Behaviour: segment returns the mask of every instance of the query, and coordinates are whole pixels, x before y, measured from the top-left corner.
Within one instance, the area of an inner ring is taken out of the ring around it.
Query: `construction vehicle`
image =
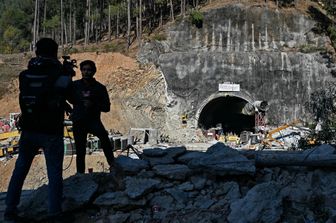
[[[0,145],[1,143],[0,150],[0,158],[9,154],[13,154],[18,152],[18,147],[20,134],[16,129],[15,131],[0,133]]]
[[[182,128],[183,127],[184,129],[187,125],[188,115],[186,114],[185,114],[181,115]]]
[[[8,144],[0,146],[0,157],[2,157],[17,153],[18,151],[18,149],[19,145],[17,140],[14,140],[12,141]]]
[[[72,126],[72,121],[71,121],[67,119],[65,120],[64,121],[64,137],[67,138],[74,139],[73,135]]]
[[[15,116],[19,113],[10,113],[10,119],[11,127],[12,131],[0,133],[0,157],[2,157],[6,156],[10,154],[14,154],[18,152],[19,144],[20,132],[16,129],[15,124]],[[65,120],[64,125],[64,138],[69,140],[73,140],[72,123],[71,121],[67,120]]]
[[[261,130],[256,133],[255,133],[248,131],[243,131],[240,135],[240,141],[241,145],[243,148],[252,149],[262,149],[266,148],[279,147],[283,148],[287,146],[292,148],[292,145],[285,145],[285,138],[293,136],[300,135],[301,134],[296,131],[291,131],[291,132],[284,135],[280,132],[290,127],[297,127],[296,125],[302,122],[298,119],[289,123],[267,131],[265,130],[261,131]]]
[[[281,126],[269,131],[267,131],[265,136],[261,141],[261,145],[262,143],[263,147],[271,147],[275,145],[276,146],[284,147],[285,146],[283,141],[281,141],[279,140],[294,135],[299,133],[292,134],[294,133],[292,133],[285,135],[281,135],[281,131],[287,129],[287,128],[296,126],[299,123],[301,123],[301,120],[297,119],[287,124]],[[278,134],[277,138],[273,136],[276,134]]]
[[[8,127],[9,127],[5,132],[1,132],[0,135],[0,157],[2,157],[10,155],[18,152],[18,147],[19,143],[20,133],[16,128],[15,124],[16,122],[16,117],[17,117],[19,113],[10,113],[9,118],[9,123]]]
[[[0,133],[0,141],[5,140],[9,138],[15,138],[20,136],[20,135],[19,131],[15,130],[13,131]]]

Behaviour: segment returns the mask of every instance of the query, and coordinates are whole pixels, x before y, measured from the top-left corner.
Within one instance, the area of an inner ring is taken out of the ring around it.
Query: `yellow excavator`
[[[0,133],[0,157],[6,156],[7,154],[11,154],[16,152],[18,147],[18,143],[20,135],[19,131],[15,130],[13,131]]]
[[[19,131],[15,130],[13,131],[0,133],[0,141],[3,140],[7,140],[5,139],[19,137],[20,135]]]
[[[284,144],[284,143],[273,137],[274,134],[279,132],[283,130],[292,126],[294,126],[301,122],[301,120],[297,119],[289,123],[276,128],[267,132],[265,138],[260,142],[266,146],[272,146],[272,142],[276,142],[277,143],[281,146],[285,145]]]
[[[15,129],[13,130],[8,132],[4,132],[0,133],[0,157],[3,157],[7,155],[16,153],[18,152],[20,133],[21,132]],[[72,124],[72,122],[66,120],[64,123],[64,137],[67,138],[73,139]]]

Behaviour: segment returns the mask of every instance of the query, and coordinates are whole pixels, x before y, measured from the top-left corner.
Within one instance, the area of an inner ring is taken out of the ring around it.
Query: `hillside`
[[[94,167],[94,174],[74,175],[74,163],[64,172],[65,182],[65,210],[77,218],[75,222],[114,222],[119,223],[188,222],[243,222],[326,222],[331,223],[336,221],[336,205],[333,193],[336,185],[334,167],[335,146],[325,145],[304,151],[239,151],[218,143],[212,146],[206,144],[206,148],[198,143],[182,146],[144,145],[150,149],[144,151],[142,159],[135,159],[119,156],[118,161],[123,171],[117,179],[106,172],[102,165],[107,166],[103,157],[95,154],[87,158],[88,167]],[[104,50],[71,54],[71,57],[80,61],[90,59],[97,63],[96,79],[106,85],[112,102],[111,112],[103,115],[103,121],[107,128],[117,130],[127,134],[130,127],[158,128],[161,133],[166,133],[167,127],[172,127],[170,134],[176,136],[175,145],[188,140],[195,140],[190,135],[204,136],[196,128],[197,118],[190,116],[186,126],[181,125],[181,116],[189,106],[193,109],[203,104],[196,100],[202,93],[208,97],[210,90],[217,90],[217,80],[210,86],[210,80],[218,78],[218,82],[231,75],[237,82],[244,80],[254,90],[268,96],[290,87],[289,82],[294,86],[283,93],[289,96],[292,89],[299,90],[309,89],[306,85],[298,85],[298,73],[314,81],[324,75],[331,79],[329,71],[319,51],[305,53],[300,50],[295,41],[291,42],[293,35],[304,43],[306,33],[295,36],[296,32],[294,24],[293,32],[282,35],[293,45],[281,44],[281,38],[270,32],[272,27],[275,31],[281,25],[266,26],[266,37],[262,41],[267,43],[267,31],[274,38],[273,42],[279,43],[280,48],[262,47],[260,42],[257,50],[243,51],[238,37],[228,35],[227,48],[213,43],[226,37],[216,37],[214,32],[209,31],[201,36],[206,43],[202,45],[190,38],[192,32],[203,32],[190,25],[189,20],[178,18],[176,23],[167,23],[160,32],[166,35],[169,31],[172,36],[182,33],[180,38],[164,40],[159,44],[153,37],[156,33],[145,37],[146,41],[154,44],[157,48],[142,48],[142,54],[151,55],[154,61],[162,63],[140,64],[136,56],[138,50],[136,45],[132,45],[132,52],[103,52]],[[215,22],[228,22],[230,29],[236,10],[244,16],[251,16],[250,5],[256,12],[262,11],[279,19],[288,20],[282,26],[291,29],[290,24],[296,13],[300,15],[300,28],[311,24],[307,9],[311,1],[297,0],[297,8],[278,8],[273,1],[245,0],[236,1],[222,0],[213,0],[211,4],[206,5],[200,10],[208,13],[209,27],[215,27]],[[42,186],[46,181],[43,156],[37,156],[24,188],[33,197],[25,200],[23,207],[25,214],[36,222],[46,215],[45,197],[46,187]],[[14,73],[5,81],[6,85],[0,100],[0,116],[7,117],[9,112],[17,112],[17,81]],[[0,164],[0,169],[5,175],[1,180],[0,191],[5,192],[11,171],[14,165],[15,158]],[[263,162],[262,157],[278,158],[280,154],[301,156],[300,166],[277,159],[281,164],[270,162]],[[15,72],[24,67],[29,57],[20,55],[21,60],[10,70]],[[322,45],[326,42],[330,45],[327,37],[313,34],[311,39]],[[273,105],[289,110],[285,105],[286,100],[281,101],[274,97]],[[254,59],[255,76],[243,74],[244,68],[251,72]],[[233,33],[240,37],[241,30],[233,27]],[[295,102],[302,103],[302,97],[291,97]],[[64,166],[69,164],[72,157],[65,157]],[[264,90],[260,86],[265,82],[270,83]],[[276,79],[269,75],[270,71],[274,72]],[[3,200],[4,195],[0,193],[0,205]],[[252,79],[258,75],[265,79]],[[189,53],[189,47],[197,50]],[[197,82],[206,83],[195,87]],[[224,115],[220,112],[215,114],[219,117]],[[225,72],[214,69],[225,68]],[[267,63],[267,61],[277,61],[278,63]],[[224,106],[223,112],[231,106]],[[322,70],[321,74],[312,73]],[[288,61],[296,62],[292,66]],[[200,59],[205,62],[200,66]],[[80,77],[78,71],[75,79]],[[303,69],[294,73],[297,68]],[[211,113],[211,107],[207,114]]]
[[[198,120],[199,108],[211,93],[202,86],[197,86],[193,89],[186,89],[174,95],[170,95],[171,87],[182,90],[194,86],[196,82],[202,79],[199,75],[205,70],[211,84],[209,89],[216,89],[215,84],[222,81],[234,81],[243,83],[242,87],[249,91],[259,88],[254,97],[258,100],[264,99],[269,100],[272,105],[269,114],[271,125],[288,122],[298,116],[302,117],[305,110],[302,106],[298,108],[294,104],[300,102],[293,95],[298,95],[304,99],[309,98],[311,91],[332,78],[325,75],[329,72],[329,66],[335,66],[329,62],[336,59],[335,52],[329,38],[323,33],[314,33],[319,24],[312,22],[313,16],[309,10],[310,5],[319,8],[317,2],[301,0],[295,1],[295,6],[288,7],[278,6],[275,1],[247,0],[234,1],[222,0],[214,0],[209,4],[203,5],[200,11],[209,16],[203,23],[209,23],[205,29],[196,29],[190,25],[190,18],[177,16],[176,23],[168,22],[154,32],[143,34],[143,47],[138,49],[136,38],[128,51],[126,47],[125,38],[115,39],[87,45],[79,44],[71,47],[79,52],[70,56],[79,62],[85,59],[91,59],[96,61],[98,69],[96,76],[98,80],[107,85],[112,103],[111,112],[102,115],[106,127],[127,134],[130,128],[134,127],[145,128],[158,128],[162,134],[174,135],[174,140],[199,138],[197,132],[189,129],[173,130],[180,127],[180,115],[185,112],[190,113],[190,128],[198,127]],[[5,80],[0,83],[0,117],[8,117],[9,112],[18,112],[17,93],[17,75],[25,66],[32,54],[0,55],[4,62],[0,70],[0,79]],[[272,83],[280,83],[289,72],[293,72],[303,76],[290,75],[288,80],[294,87],[298,84],[294,79],[299,78],[301,86],[314,86],[307,88],[307,92],[301,91],[306,87],[295,87],[296,91],[291,95],[286,92],[281,84],[272,87]],[[254,32],[255,44],[260,50],[250,49],[252,53],[245,53],[247,49],[241,49],[250,44],[252,40],[243,42],[251,37],[251,32]],[[255,68],[253,80],[245,80],[246,74],[239,77],[239,73],[248,72],[251,66]],[[195,80],[190,77],[181,80],[179,75],[175,81],[174,77],[178,72],[194,74]],[[210,14],[216,10],[227,18],[216,20],[216,16]],[[221,12],[217,9],[232,5],[236,6],[227,11]],[[236,23],[231,31],[232,38],[223,32],[231,28],[231,24]],[[248,18],[251,27],[247,28],[243,18]],[[194,61],[203,61],[200,65],[205,67],[195,67]],[[231,14],[241,11],[236,21]],[[311,61],[311,69],[306,69],[306,61]],[[175,99],[187,94],[191,94],[180,101]],[[211,33],[215,23],[219,23],[215,32]],[[231,80],[224,76],[221,74],[232,74]],[[322,75],[311,80],[310,76],[319,74]],[[288,106],[293,108],[287,108],[283,105],[291,102]],[[260,47],[265,42],[267,49]],[[191,35],[185,37],[185,30]],[[277,72],[283,73],[280,79]],[[78,71],[75,79],[80,76]],[[276,89],[269,93],[270,88]],[[159,36],[163,41],[157,41]],[[213,65],[207,67],[208,62]],[[232,50],[229,54],[224,52]],[[270,76],[273,71],[274,77]],[[197,91],[204,89],[201,93]],[[282,24],[280,28],[278,22]],[[309,83],[313,80],[317,82]],[[155,46],[151,48],[150,44]],[[89,50],[94,52],[85,52]]]
[[[154,120],[153,117],[158,115],[163,116],[164,105],[167,99],[163,92],[164,89],[153,88],[158,92],[151,91],[151,86],[147,83],[158,84],[164,88],[164,84],[158,70],[153,66],[144,66],[139,64],[136,58],[138,51],[137,41],[134,41],[129,50],[126,49],[126,43],[124,38],[111,40],[113,42],[104,41],[86,46],[82,45],[77,45],[72,47],[80,51],[95,50],[91,53],[87,52],[72,54],[71,57],[78,60],[78,63],[85,59],[91,59],[96,61],[98,70],[96,75],[97,79],[108,86],[112,103],[111,112],[103,115],[107,128],[117,130],[126,133],[130,127],[157,127],[162,129],[158,121]],[[17,97],[18,93],[18,85],[16,77],[20,71],[26,67],[27,62],[32,55],[29,53],[26,54],[6,55],[0,56],[0,117],[8,117],[9,112],[19,112]],[[255,0],[251,1],[245,0],[240,0],[238,3],[246,6],[259,8],[266,7],[276,11],[279,10],[290,13],[297,12],[308,15],[308,7],[311,5],[318,6],[314,2],[302,0],[296,1],[295,7],[283,8],[277,7],[276,3],[272,1],[267,1]],[[229,5],[236,2],[226,0],[215,0],[201,8],[201,11],[207,11]],[[158,35],[166,35],[164,29],[169,29],[169,22],[155,32],[148,34],[144,33],[143,38],[145,42],[155,41]],[[118,46],[113,49],[121,52],[108,52],[108,46]],[[141,113],[140,122],[133,121],[134,117],[138,117]],[[144,98],[144,93],[148,99],[145,99],[146,102],[141,102]],[[138,114],[139,109],[145,111],[145,115],[140,112]],[[80,77],[78,70],[76,78]],[[147,92],[140,92],[143,90]],[[138,101],[135,100],[139,97]]]
[[[135,59],[119,53],[105,53],[90,52],[86,53],[72,54],[71,58],[76,59],[79,63],[84,60],[89,59],[95,61],[97,66],[97,72],[95,76],[96,79],[107,86],[112,104],[111,110],[108,114],[104,114],[104,121],[108,129],[112,129],[127,132],[129,127],[125,119],[125,115],[121,108],[124,104],[124,100],[133,96],[138,91],[144,89],[146,85],[154,78],[157,78],[155,71],[153,74],[153,69],[149,67],[140,67]],[[18,112],[19,110],[17,98],[18,98],[18,81],[16,78],[18,74],[11,74],[6,82],[2,86],[2,92],[0,102],[1,105],[0,110],[0,117],[8,117],[10,112]],[[24,68],[27,60],[20,61],[20,66],[15,70],[19,74],[19,70]],[[73,80],[80,78],[80,74],[79,69],[76,69],[76,75]],[[6,73],[2,73],[2,75],[6,75]]]

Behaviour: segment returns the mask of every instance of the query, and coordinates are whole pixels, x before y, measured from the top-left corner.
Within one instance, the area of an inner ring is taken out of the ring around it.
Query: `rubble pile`
[[[129,222],[228,222],[236,223],[257,222],[336,222],[336,212],[335,192],[336,184],[336,172],[330,167],[323,168],[299,166],[268,167],[256,165],[255,159],[244,155],[239,151],[226,146],[222,143],[216,143],[204,152],[187,150],[184,146],[178,147],[144,149],[141,159],[134,159],[124,156],[120,156],[116,159],[121,169],[113,173],[100,173],[78,174],[65,180],[64,185],[64,211],[76,215],[76,222],[102,222],[112,222],[116,223]],[[46,185],[33,192],[31,198],[25,201],[21,206],[25,216],[35,221],[43,219],[47,214],[47,189]],[[328,145],[312,148],[313,153],[334,153],[335,148]]]

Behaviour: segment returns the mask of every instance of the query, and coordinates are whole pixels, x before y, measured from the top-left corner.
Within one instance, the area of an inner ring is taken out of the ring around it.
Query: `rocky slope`
[[[336,205],[334,201],[335,173],[332,168],[319,168],[291,166],[285,168],[261,166],[257,166],[258,160],[246,157],[236,150],[226,147],[220,142],[208,148],[206,152],[188,150],[184,147],[154,148],[145,149],[141,160],[122,156],[118,157],[117,162],[121,167],[116,174],[97,173],[73,176],[64,181],[64,209],[77,218],[76,222],[108,222],[121,223],[132,222],[137,223],[144,222],[148,223],[159,222],[165,223],[172,222],[226,222],[235,223],[258,222],[272,223],[283,222],[336,222]],[[47,187],[43,186],[31,194],[30,198],[25,199],[21,207],[25,216],[35,222],[39,220],[43,221],[46,215],[46,201]],[[325,145],[303,152],[307,160],[313,160],[319,156],[335,156],[335,147]]]
[[[153,62],[159,67],[163,74],[167,84],[167,127],[171,137],[177,139],[188,132],[185,138],[191,138],[196,135],[192,133],[198,128],[207,129],[221,125],[239,134],[243,130],[250,130],[254,128],[254,115],[241,115],[245,105],[252,105],[257,101],[268,101],[269,109],[266,113],[267,125],[276,125],[288,123],[297,118],[309,123],[313,120],[305,107],[305,103],[310,100],[310,94],[334,80],[333,74],[336,70],[334,58],[335,52],[327,35],[317,31],[321,24],[311,11],[311,7],[315,7],[315,3],[308,1],[295,1],[295,7],[289,8],[280,8],[272,1],[232,1],[228,4],[214,7],[205,7],[202,11],[204,18],[201,26],[197,26],[191,22],[190,18],[186,17],[168,27],[165,31],[166,40],[147,42],[141,52],[139,58],[141,62]],[[238,90],[221,89],[223,83],[238,86]],[[181,115],[188,115],[186,128],[181,128]]]
[[[219,115],[230,117],[225,110],[218,112],[216,107],[207,106],[213,99],[229,95],[247,103],[257,100],[267,100],[271,106],[266,118],[270,124],[283,124],[298,118],[310,121],[303,105],[309,98],[310,93],[334,79],[330,72],[335,66],[331,60],[333,49],[327,36],[313,32],[318,24],[308,12],[309,6],[316,3],[301,0],[297,1],[295,8],[280,8],[272,1],[239,1],[239,3],[223,0],[205,6],[202,10],[205,17],[203,27],[199,29],[192,25],[187,17],[165,25],[166,41],[148,41],[138,56],[140,63],[132,57],[117,53],[103,53],[99,52],[75,54],[70,56],[79,62],[85,59],[95,60],[98,68],[96,78],[108,87],[112,103],[111,112],[102,115],[106,127],[127,134],[131,127],[158,128],[160,133],[167,135],[176,141],[200,141],[203,134],[198,129],[203,123],[199,120],[206,114],[213,122],[208,125],[213,125],[223,121]],[[17,100],[17,79],[10,82],[4,82],[8,87],[0,93],[0,116],[8,117],[8,113],[19,111]],[[13,77],[25,67],[30,55],[19,55],[11,67]],[[241,89],[239,93],[218,92],[218,83],[230,82],[239,84]],[[187,128],[181,128],[181,115],[188,115]],[[7,70],[0,67],[0,77],[4,77]],[[227,104],[222,105],[214,103],[218,107],[232,106]],[[254,117],[247,119],[253,123]]]

